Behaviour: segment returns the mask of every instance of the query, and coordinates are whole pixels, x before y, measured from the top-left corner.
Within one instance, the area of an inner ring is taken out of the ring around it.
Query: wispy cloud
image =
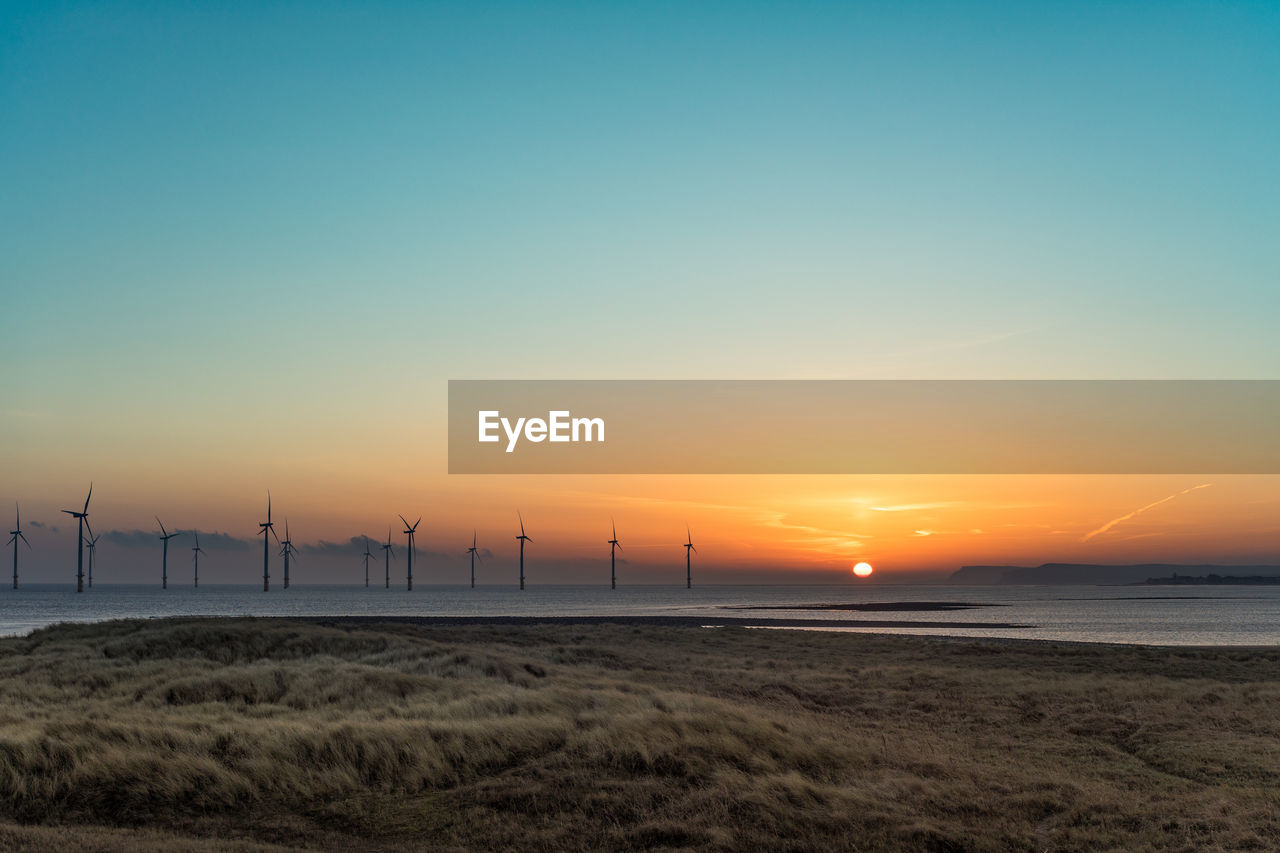
[[[949,508],[957,505],[957,502],[928,502],[926,503],[916,503],[869,507],[870,511],[881,512],[905,512]]]
[[[1127,521],[1147,511],[1188,493],[1211,486],[1211,483],[1204,483],[1183,490],[1141,507],[1110,521],[1082,537],[1081,542],[1087,542],[1095,537],[1105,533],[1117,525]]]
[[[1047,323],[1018,329],[995,332],[983,335],[947,340],[938,340],[928,344],[891,353],[890,357],[907,357],[945,353],[951,353],[979,348],[1034,334],[1049,328],[1053,325]]]

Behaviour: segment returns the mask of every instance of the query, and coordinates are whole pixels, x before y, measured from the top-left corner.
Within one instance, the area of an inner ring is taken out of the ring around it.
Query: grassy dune
[[[57,627],[0,642],[0,848],[120,850],[433,849],[968,850],[1268,850],[1280,843],[1280,650],[1166,650],[753,630],[610,625],[472,626],[313,624],[282,620],[178,619]]]

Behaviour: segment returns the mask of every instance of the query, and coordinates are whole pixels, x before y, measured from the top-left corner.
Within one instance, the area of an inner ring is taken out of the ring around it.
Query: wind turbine
[[[370,584],[369,567],[369,562],[373,555],[370,550],[368,536],[363,536],[366,547],[363,554],[365,565],[365,587],[368,588]]]
[[[274,527],[271,521],[271,501],[270,494],[268,491],[268,506],[267,521],[264,523],[259,523],[261,533],[264,537],[264,592],[269,591],[269,542],[267,534],[269,532],[279,542],[279,536],[274,532]]]
[[[93,588],[93,569],[95,558],[96,544],[101,534],[90,537],[86,543],[88,550],[88,579],[87,587]]]
[[[290,583],[290,577],[289,573],[290,561],[291,555],[296,559],[297,550],[293,545],[290,538],[288,523],[286,518],[286,536],[281,543],[282,547],[281,553],[284,559],[284,567],[283,588],[288,590]]]
[[[198,536],[198,530],[194,531],[195,543],[194,547],[191,549],[193,553],[194,579],[194,587],[198,587],[198,562],[199,554],[203,552],[199,545]]]
[[[520,573],[519,578],[520,589],[525,590],[524,559],[524,549],[526,540],[532,542],[531,538],[526,535],[523,523],[522,517],[518,512],[518,517],[520,521],[521,534],[515,538],[520,541],[520,546],[519,569]]]
[[[696,549],[691,540],[691,534],[687,525],[687,542],[682,546],[686,548],[686,580],[687,588],[691,588],[691,552],[696,553]]]
[[[402,514],[400,517],[404,523],[406,528],[404,532],[408,538],[407,569],[407,588],[410,592],[413,587],[412,567],[414,552],[414,542],[417,526],[420,524],[421,516],[411,527]]]
[[[613,527],[613,538],[607,542],[611,545],[611,589],[616,589],[616,568],[615,553],[617,549],[622,549],[617,537],[616,532],[616,525],[611,518],[611,523]]]
[[[156,515],[156,519],[160,527],[163,534],[159,537],[163,543],[162,583],[162,589],[167,589],[167,548],[169,539],[175,538],[182,534],[178,531],[169,535]]]
[[[78,519],[77,554],[77,593],[83,592],[84,588],[83,556],[84,536],[84,528],[87,524],[87,510],[92,492],[92,482],[83,508],[80,512],[63,509],[63,513],[70,515]]]
[[[473,545],[467,550],[471,557],[471,588],[475,589],[475,563],[478,558],[478,552],[476,544],[476,533],[473,529]]]
[[[391,529],[389,525],[387,542],[380,547],[384,550],[385,576],[385,588],[389,588],[389,560],[394,557],[394,548],[391,541]]]
[[[13,588],[18,590],[18,541],[19,539],[31,549],[29,542],[25,537],[21,531],[20,520],[20,514],[17,503],[15,501],[15,530],[11,532],[11,539],[9,543],[13,545]]]

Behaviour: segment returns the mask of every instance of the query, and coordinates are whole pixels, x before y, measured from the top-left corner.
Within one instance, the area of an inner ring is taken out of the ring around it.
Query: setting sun
[[[853,566],[852,572],[857,576],[861,578],[870,576],[873,572],[873,568],[868,562],[859,562]]]

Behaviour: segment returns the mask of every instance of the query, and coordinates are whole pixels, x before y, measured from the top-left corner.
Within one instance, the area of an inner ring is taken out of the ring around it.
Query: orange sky
[[[462,555],[475,528],[481,546],[504,564],[515,555],[516,511],[522,512],[534,543],[529,554],[544,563],[541,580],[578,580],[580,566],[606,556],[610,521],[615,518],[632,578],[661,581],[681,566],[685,523],[692,528],[700,568],[726,580],[779,579],[779,568],[810,581],[820,573],[845,573],[856,560],[871,561],[881,582],[952,570],[963,564],[1075,562],[1280,562],[1280,477],[1114,476],[923,476],[895,477],[779,476],[392,476],[383,481],[320,470],[215,472],[212,465],[192,463],[187,469],[107,473],[97,479],[91,515],[95,530],[152,530],[157,513],[169,528],[215,530],[249,540],[263,514],[267,487],[272,489],[275,521],[290,520],[295,542],[345,542],[353,536],[383,537],[397,514],[424,518],[417,538],[421,551]],[[82,501],[84,486],[65,478],[22,494],[25,519],[57,523],[56,511]],[[60,572],[74,548],[66,536],[39,530],[36,539],[44,556],[32,562]],[[228,577],[248,581],[261,566],[254,552],[234,556]],[[464,562],[439,558],[445,570],[460,574]],[[338,580],[324,562],[318,579]],[[404,541],[396,521],[392,541]]]

